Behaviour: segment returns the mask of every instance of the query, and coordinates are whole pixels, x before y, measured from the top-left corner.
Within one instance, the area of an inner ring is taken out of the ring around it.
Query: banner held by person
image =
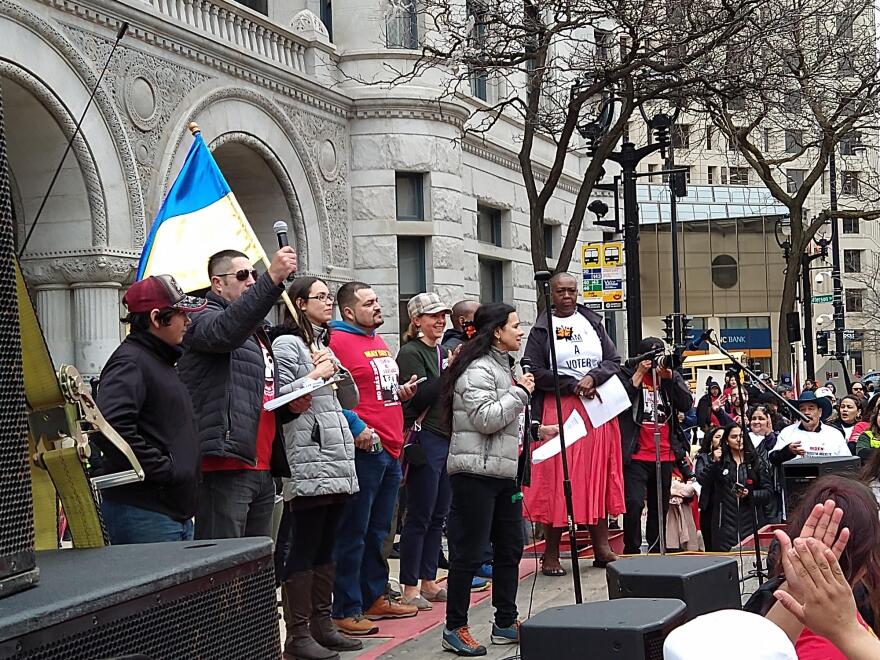
[[[153,224],[141,255],[136,278],[140,280],[155,274],[172,274],[184,291],[189,292],[210,287],[206,266],[211,255],[225,249],[236,249],[247,255],[253,263],[260,261],[268,263],[266,255],[229,186],[201,135],[198,125],[192,122],[189,126],[194,140],[182,168],[170,189]]]

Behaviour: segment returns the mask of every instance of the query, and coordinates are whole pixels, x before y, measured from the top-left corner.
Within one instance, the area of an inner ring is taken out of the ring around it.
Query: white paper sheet
[[[587,436],[587,431],[585,423],[580,414],[575,410],[571,414],[566,421],[563,427],[566,447],[568,447]],[[554,456],[561,453],[561,447],[558,438],[558,434],[549,439],[532,453],[532,463],[537,464]]]
[[[609,421],[625,410],[631,408],[631,402],[624,386],[618,377],[614,376],[608,380],[596,389],[597,396],[592,399],[580,398],[583,404],[593,427],[596,428]]]
[[[267,411],[272,411],[290,402],[323,388],[335,384],[342,379],[332,379],[328,381],[305,379],[304,383],[297,389],[266,402],[263,407]]]

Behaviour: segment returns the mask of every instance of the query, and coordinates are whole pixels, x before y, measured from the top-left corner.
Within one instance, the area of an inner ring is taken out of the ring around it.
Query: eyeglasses
[[[851,389],[854,391],[864,391],[864,388],[860,386],[855,386]]]
[[[237,280],[242,282],[246,281],[248,277],[252,277],[255,281],[258,277],[258,271],[254,269],[242,269],[232,273],[218,274],[214,276],[221,277],[230,276],[234,275]]]
[[[307,299],[312,300],[317,300],[323,303],[333,303],[335,299],[333,295],[329,295],[323,293],[316,296],[308,296]]]

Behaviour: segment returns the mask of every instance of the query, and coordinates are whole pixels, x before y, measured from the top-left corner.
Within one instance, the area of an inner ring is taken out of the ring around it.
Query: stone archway
[[[303,256],[303,270],[308,269],[309,246],[298,198],[289,176],[279,158],[263,141],[248,133],[232,132],[219,136],[209,145],[219,166],[267,254],[272,254],[278,243],[272,227],[275,221],[282,220],[288,223],[289,239],[294,248]]]

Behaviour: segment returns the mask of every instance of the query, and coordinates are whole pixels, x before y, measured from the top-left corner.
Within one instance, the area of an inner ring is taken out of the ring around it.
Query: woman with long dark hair
[[[781,523],[782,511],[782,487],[783,483],[781,466],[769,464],[769,453],[775,448],[777,441],[777,435],[773,428],[773,418],[772,411],[764,404],[753,407],[749,422],[749,436],[760,458],[768,468],[770,497],[762,508],[763,514],[762,523]]]
[[[748,435],[738,425],[726,425],[721,440],[721,456],[710,465],[698,478],[700,484],[711,488],[712,527],[711,534],[712,545],[707,550],[727,552],[742,540],[756,531],[754,506],[760,507],[770,498],[769,479],[765,465],[758,455]]]
[[[700,478],[708,470],[713,463],[721,459],[721,440],[724,433],[724,428],[719,426],[710,426],[704,435],[701,441],[699,449],[695,457],[695,463],[694,474],[701,486],[701,490],[699,498],[699,515],[700,531],[703,539],[704,549],[709,549],[712,545],[711,535],[712,531],[712,484]]]
[[[830,425],[841,431],[853,455],[856,455],[856,448],[858,439],[861,434],[869,428],[869,423],[862,421],[863,413],[863,404],[855,395],[845,395],[840,400],[838,406],[838,419]]]
[[[851,533],[839,557],[839,564],[845,578],[853,589],[858,609],[859,623],[877,632],[880,612],[880,519],[878,505],[869,489],[863,484],[853,479],[836,475],[829,475],[819,479],[806,490],[787,524],[787,535],[793,539],[798,537],[817,504],[826,504],[830,499],[843,514],[833,523],[840,529],[849,529]],[[803,627],[794,617],[780,609],[782,605],[774,605],[767,616],[783,628],[796,642],[798,657],[807,660],[844,660],[844,656],[826,639]],[[782,573],[782,563],[777,560],[771,572],[774,576]]]
[[[534,379],[530,373],[514,378],[512,354],[520,349],[523,333],[515,308],[502,302],[481,305],[474,317],[476,335],[463,345],[457,357],[443,375],[441,402],[446,412],[451,434],[447,467],[452,489],[452,501],[448,521],[450,561],[446,623],[443,633],[443,648],[465,656],[486,655],[486,649],[471,636],[468,626],[468,613],[472,580],[483,561],[486,547],[491,542],[494,551],[493,600],[495,615],[491,637],[493,643],[514,644],[519,642],[519,626],[516,602],[519,564],[523,550],[522,503],[517,482],[520,447],[523,440],[525,410],[534,387]]]
[[[353,409],[358,404],[358,391],[350,375],[339,363],[329,348],[329,322],[332,317],[333,299],[324,281],[313,277],[297,278],[287,291],[297,312],[295,316],[287,312],[282,326],[275,329],[272,347],[278,366],[278,396],[297,389],[307,381],[342,377],[335,389],[328,386],[312,392],[311,408],[284,426],[284,439],[292,477],[284,482],[285,513],[278,545],[279,552],[287,552],[279,561],[287,636],[283,657],[305,660],[330,660],[338,657],[337,651],[358,650],[363,644],[340,634],[331,618],[331,605],[335,566],[332,557],[337,525],[348,497],[359,490],[354,461],[354,442],[342,409]]]

